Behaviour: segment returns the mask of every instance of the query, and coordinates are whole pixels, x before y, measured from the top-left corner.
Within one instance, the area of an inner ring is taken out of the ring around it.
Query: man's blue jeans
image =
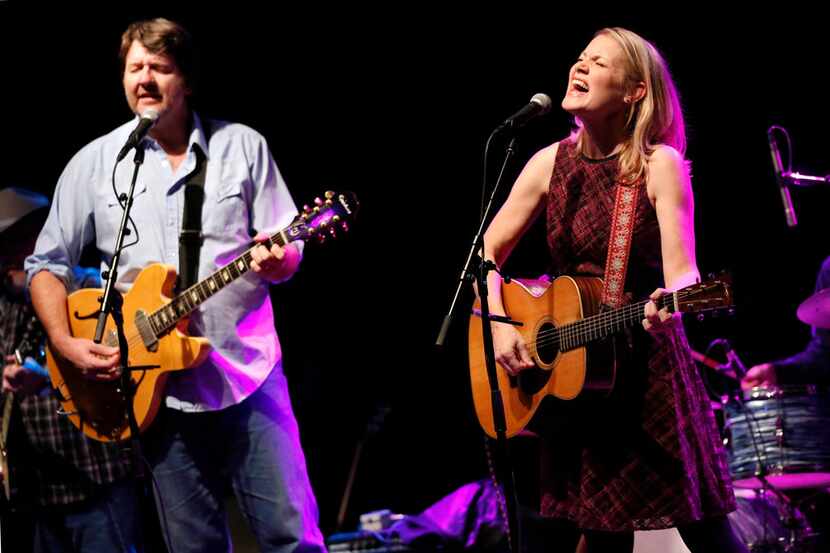
[[[291,406],[285,376],[275,370],[258,390],[240,404],[218,411],[199,413],[186,413],[164,408],[145,437],[145,451],[150,461],[157,484],[156,499],[162,531],[170,549],[176,553],[224,553],[232,549],[223,499],[230,483],[262,552],[326,552],[319,529],[317,505],[308,479],[296,421]]]
[[[82,503],[58,509],[40,512],[36,516],[35,528],[34,551],[38,553],[98,553],[102,552],[125,553],[133,553],[137,552],[138,532],[138,512],[134,480],[127,479],[102,488],[100,495]]]

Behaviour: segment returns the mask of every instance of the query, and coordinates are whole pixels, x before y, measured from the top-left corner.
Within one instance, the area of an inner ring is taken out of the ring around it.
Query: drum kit
[[[829,542],[830,515],[825,508],[830,502],[830,389],[813,385],[755,388],[728,395],[719,405],[723,439],[739,509],[729,516],[733,527],[752,552],[818,553],[821,543]],[[800,320],[815,327],[830,329],[830,288],[812,295],[798,307],[797,314]],[[696,359],[711,367],[710,358],[698,355]],[[818,512],[816,517],[805,516]]]

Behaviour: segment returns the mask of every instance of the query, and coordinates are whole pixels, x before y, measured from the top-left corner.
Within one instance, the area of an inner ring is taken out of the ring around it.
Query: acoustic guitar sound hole
[[[549,365],[554,361],[559,351],[557,345],[553,340],[555,328],[553,324],[548,322],[540,326],[536,335],[535,345],[536,353],[541,364]],[[537,367],[520,372],[518,376],[511,379],[513,385],[517,385],[525,394],[533,395],[546,386],[552,374],[550,370],[541,369]]]
[[[548,365],[554,361],[559,351],[558,345],[554,338],[555,328],[552,323],[548,322],[541,325],[537,333],[536,344],[537,355],[542,363]]]

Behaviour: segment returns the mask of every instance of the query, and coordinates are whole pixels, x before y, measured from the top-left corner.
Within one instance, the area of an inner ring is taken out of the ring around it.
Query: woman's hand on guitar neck
[[[679,314],[672,314],[665,308],[658,310],[656,303],[658,299],[669,291],[663,288],[658,288],[649,296],[650,301],[646,303],[644,310],[644,317],[642,324],[645,330],[654,334],[665,333],[671,331],[676,325],[680,319]]]
[[[112,380],[120,376],[119,364],[120,360],[118,348],[97,344],[89,339],[72,337],[67,335],[57,340],[52,340],[52,346],[54,350],[78,369],[85,378],[92,380]]]
[[[531,358],[526,345],[521,335],[516,328],[509,324],[493,322],[491,325],[493,336],[493,341],[496,361],[512,376],[516,376],[522,370],[533,368],[535,365]]]

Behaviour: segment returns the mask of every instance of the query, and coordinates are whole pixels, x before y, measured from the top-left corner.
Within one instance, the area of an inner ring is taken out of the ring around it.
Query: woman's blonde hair
[[[626,120],[627,138],[623,144],[619,155],[620,181],[626,183],[644,182],[647,177],[648,159],[658,145],[664,144],[672,147],[684,156],[686,148],[685,128],[679,96],[665,61],[656,47],[635,33],[624,28],[614,27],[600,30],[595,36],[605,35],[615,40],[621,47],[624,53],[625,87],[630,87],[639,82],[645,83],[645,95],[640,100],[630,104]],[[581,122],[577,119],[576,137],[579,141],[580,150],[583,130]]]

